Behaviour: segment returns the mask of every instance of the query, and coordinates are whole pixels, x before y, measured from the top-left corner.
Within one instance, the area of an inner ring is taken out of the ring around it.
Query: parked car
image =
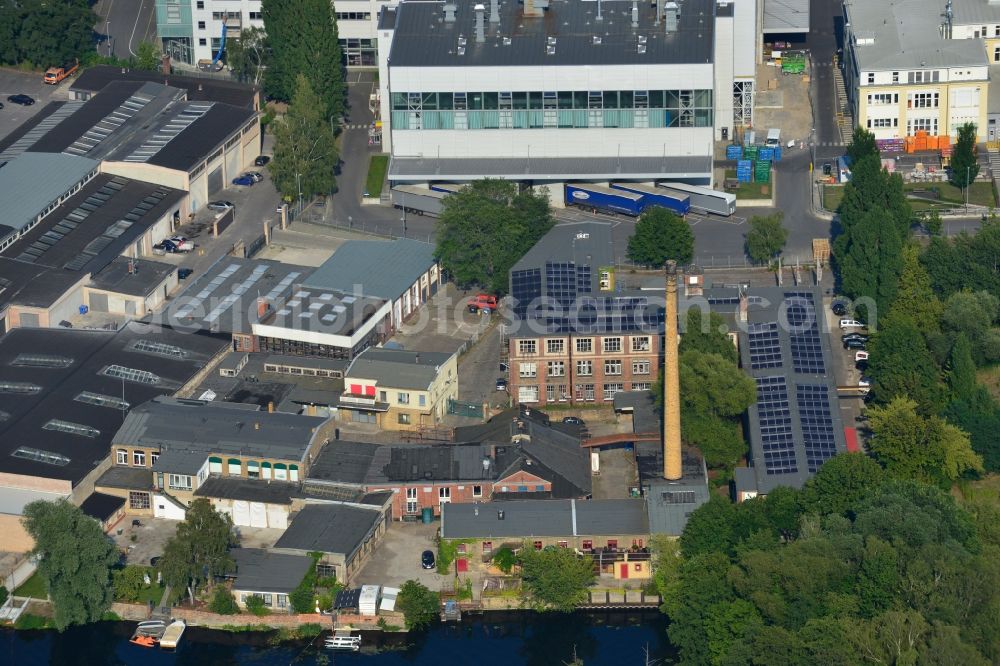
[[[846,342],[848,340],[860,340],[866,342],[869,340],[869,336],[862,333],[854,332],[842,336],[842,342]]]
[[[855,339],[850,339],[843,342],[843,346],[845,350],[862,350],[866,348],[866,341]]]
[[[840,319],[839,325],[841,329],[856,328],[864,328],[865,324],[855,319]]]
[[[870,379],[864,375],[859,378],[858,385],[859,387],[870,388],[871,384]]]
[[[831,307],[832,311],[835,315],[842,316],[847,314],[847,304],[843,301],[834,300]]]
[[[497,378],[496,383],[496,391],[506,391],[508,387],[507,379],[503,378]]]
[[[509,368],[508,364],[504,362],[500,362],[499,364],[499,368],[500,372],[508,372]]]
[[[246,176],[247,175],[249,176],[256,182],[261,182],[263,179],[263,175],[259,172],[247,172]]]
[[[867,371],[868,367],[868,360],[862,360],[855,363],[855,367],[859,372],[863,372]]]
[[[586,425],[584,420],[578,417],[571,416],[567,416],[562,419],[562,423],[571,425],[584,426]]]
[[[267,165],[271,159],[269,156],[261,155],[255,159],[254,164],[256,166],[262,167]]]
[[[154,254],[159,255],[163,255],[169,253],[176,253],[178,250],[175,244],[168,240],[164,240],[154,245],[152,249]]]
[[[217,201],[213,201],[208,203],[206,207],[211,210],[218,211],[225,211],[235,206],[232,202],[219,200]]]
[[[30,106],[35,104],[35,100],[31,97],[25,94],[14,94],[7,97],[7,99],[9,102],[24,106]]]
[[[426,570],[434,569],[436,565],[434,553],[430,550],[424,550],[421,555],[421,567]]]
[[[163,556],[155,556],[150,559],[150,566],[153,567],[157,567],[162,557]]]
[[[869,357],[869,353],[866,351],[857,351],[855,355],[855,361],[858,362],[863,361],[867,361]]]
[[[0,103],[0,109],[1,111],[4,107],[3,103],[1,101]]]
[[[233,179],[232,184],[239,186],[250,186],[254,185],[256,181],[248,174],[243,174]]]
[[[193,272],[193,269],[187,268],[180,268],[178,271],[178,279],[183,280],[187,279]]]

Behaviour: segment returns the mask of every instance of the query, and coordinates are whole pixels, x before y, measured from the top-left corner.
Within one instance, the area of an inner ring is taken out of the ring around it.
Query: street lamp
[[[965,205],[966,213],[968,213],[969,201],[969,189],[971,185],[970,178],[970,171],[971,165],[967,165],[967,175],[965,191]]]
[[[302,210],[302,197],[301,180],[300,182],[301,174],[296,172],[296,179],[298,195],[298,214],[301,214]]]
[[[353,227],[353,217],[349,215],[348,217],[349,227],[351,230]]]

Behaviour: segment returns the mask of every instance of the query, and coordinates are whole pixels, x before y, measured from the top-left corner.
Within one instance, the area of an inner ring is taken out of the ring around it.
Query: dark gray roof
[[[645,499],[585,500],[553,500],[530,500],[475,504],[451,503],[442,505],[441,536],[446,539],[463,539],[595,536],[640,535],[650,534]],[[499,511],[503,511],[503,519],[499,519]]]
[[[290,593],[296,589],[312,565],[312,558],[307,556],[277,553],[263,549],[247,548],[236,548],[229,552],[236,565],[233,589],[239,591],[274,593]]]
[[[363,484],[376,453],[383,447],[378,444],[335,440],[327,443],[310,466],[309,471],[309,479],[322,482],[353,484]]]
[[[474,0],[456,0],[457,10],[455,23],[444,22],[443,2],[404,2],[397,6],[395,27],[389,59],[391,67],[449,67],[650,65],[711,63],[713,50],[714,3],[709,0],[685,0],[675,32],[667,33],[662,21],[656,26],[656,10],[647,2],[638,2],[639,28],[633,28],[630,18],[631,3],[621,2],[580,2],[576,0],[551,0],[543,18],[524,17],[521,3],[509,0],[499,3],[500,23],[489,23],[490,3],[486,0],[485,43],[476,43]],[[465,55],[458,55],[459,36],[465,36]],[[547,53],[548,38],[555,38],[555,53]],[[644,52],[639,53],[640,35],[646,37]],[[597,21],[598,6],[602,9],[602,22]],[[595,34],[602,38],[601,44],[593,44]],[[503,37],[511,38],[506,46]]]
[[[263,362],[302,368],[320,369],[345,371],[350,363],[347,359],[319,358],[313,358],[302,356],[281,355],[275,354],[270,354],[265,356]]]
[[[808,33],[810,25],[810,0],[763,0],[763,34],[773,34]]]
[[[76,156],[43,154],[24,154],[12,159],[0,162],[0,205],[3,211],[4,226],[19,230],[33,221],[36,216],[61,197],[90,172],[98,168],[99,164],[96,160]],[[5,239],[6,235],[0,235],[0,241]]]
[[[736,467],[734,470],[734,484],[737,492],[757,492],[757,483],[756,476],[753,469],[748,467]]]
[[[297,460],[304,460],[317,431],[327,420],[323,418],[257,411],[256,406],[219,402],[210,402],[159,397],[133,408],[114,437],[114,444],[145,446],[165,450],[198,451],[220,455],[228,454]]]
[[[150,469],[121,466],[113,466],[101,475],[95,483],[95,487],[105,487],[132,490],[150,490],[153,486],[153,477]]]
[[[128,324],[116,332],[53,328],[17,328],[0,338],[0,382],[22,382],[38,389],[30,393],[0,394],[1,408],[12,416],[0,422],[0,472],[69,480],[76,483],[107,457],[114,434],[122,424],[122,410],[109,402],[123,398],[133,407],[159,395],[175,392],[227,345],[228,341],[203,335],[185,335],[149,324]],[[21,355],[50,355],[67,359],[68,367],[43,367],[13,363]],[[49,452],[68,459],[49,461],[12,455],[20,446]],[[140,376],[150,382],[126,380],[103,372],[112,365],[151,374]],[[53,418],[92,429],[85,435],[43,427]],[[159,343],[181,351],[181,356],[150,353],[137,348]],[[80,400],[92,394],[109,406]]]
[[[455,354],[436,352],[426,352],[377,348],[369,348],[353,360],[345,375],[345,379],[366,379],[376,381],[380,387],[419,390],[428,390],[438,374],[441,366],[450,360]]]
[[[558,224],[546,234],[511,268],[511,272],[532,268],[544,268],[547,262],[562,262],[588,265],[593,267],[606,266],[613,266],[615,262],[612,238],[612,226],[610,222],[589,221]]]
[[[0,256],[0,313],[7,305],[14,304],[30,307],[48,308],[63,296],[73,285],[86,278],[85,274],[33,264]]]
[[[192,475],[197,474],[207,460],[208,454],[203,451],[195,451],[180,449],[165,449],[160,451],[157,461],[152,465],[152,469],[157,472]]]
[[[253,323],[258,321],[258,298],[263,298],[272,313],[310,272],[311,268],[276,262],[238,258],[227,256],[213,265],[209,270],[189,282],[184,291],[170,302],[167,313],[176,326],[189,330],[207,330],[230,333],[249,333]]]
[[[125,498],[97,492],[92,492],[79,507],[84,514],[103,522],[114,516],[117,511],[125,505]]]
[[[191,77],[174,74],[165,75],[157,71],[128,69],[107,65],[99,65],[86,68],[72,83],[69,91],[77,91],[95,93],[102,91],[106,86],[115,81],[129,81],[154,82],[185,90],[189,101],[215,101],[237,106],[253,108],[257,90],[253,86],[239,82],[203,77]]]
[[[180,203],[186,195],[184,191],[107,174],[100,174],[6,250],[4,255],[24,261],[80,273],[96,273],[108,266],[124,252],[154,224],[169,213],[180,210]],[[135,276],[138,281],[147,282],[148,278]]]
[[[613,404],[616,412],[628,412],[632,413],[633,433],[646,433],[659,431],[661,424],[660,413],[655,404],[655,397],[651,391],[623,391],[615,394]]]
[[[592,478],[589,451],[582,448],[578,437],[529,421],[528,426],[530,438],[522,440],[519,446],[520,450],[536,464],[525,469],[552,482],[552,496],[559,498],[576,498],[590,495]],[[532,468],[540,465],[545,471]]]
[[[308,552],[313,551],[344,554],[349,560],[383,519],[383,513],[377,509],[345,504],[307,504],[293,519],[288,528],[273,548]]]
[[[390,241],[376,240],[353,240],[345,242],[332,256],[302,282],[306,287],[339,291],[349,294],[371,296],[387,300],[395,300],[408,290],[434,263],[434,246],[428,243],[405,238]]]
[[[203,482],[195,492],[195,496],[276,504],[290,505],[292,497],[298,495],[298,484],[275,481],[265,481],[233,477],[224,477],[212,475]]]
[[[740,328],[741,366],[758,382],[757,401],[748,411],[748,430],[751,442],[752,466],[757,478],[757,488],[764,495],[777,485],[800,487],[829,457],[847,451],[833,368],[834,358],[831,350],[821,291],[817,288],[751,287],[748,292],[748,325]],[[804,324],[797,324],[797,313],[801,314]]]
[[[650,529],[651,533],[659,533],[671,536],[681,536],[691,513],[709,500],[709,492],[706,475],[703,473],[698,476],[682,478],[678,481],[668,481],[662,478],[649,480],[643,487],[643,492],[647,502]]]
[[[172,273],[177,272],[177,266],[144,258],[130,263],[136,268],[131,274],[129,270],[130,260],[125,257],[117,257],[108,266],[93,276],[90,282],[91,287],[115,293],[146,297],[150,296],[157,287]]]
[[[570,179],[616,180],[627,179],[668,180],[706,178],[711,176],[712,160],[711,154],[699,155],[652,157],[623,157],[498,158],[449,158],[393,156],[390,161],[389,180],[404,182],[425,182],[429,179],[437,181],[471,181],[487,177],[523,180],[529,177],[535,180],[563,181]]]

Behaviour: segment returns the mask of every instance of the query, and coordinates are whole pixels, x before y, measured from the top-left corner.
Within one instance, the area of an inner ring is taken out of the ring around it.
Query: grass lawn
[[[995,399],[1000,400],[1000,366],[993,366],[995,367],[985,368],[977,372],[978,381],[984,385]]]
[[[937,182],[935,183],[904,183],[904,190],[910,192],[917,190],[937,191],[940,196],[936,201],[946,203],[965,204],[965,195],[963,190],[947,182]],[[991,207],[997,206],[991,182],[977,182],[972,183],[969,192],[969,204]],[[927,206],[932,206],[933,202],[927,202]]]
[[[45,583],[37,571],[27,580],[14,591],[14,596],[23,597],[28,597],[46,600],[47,595]]]
[[[366,181],[365,190],[366,196],[373,197],[379,197],[381,194],[388,166],[389,156],[384,154],[371,155]]]
[[[759,183],[753,182],[751,183],[740,183],[735,193],[737,199],[767,199],[771,197],[772,190],[771,183]],[[736,179],[736,170],[726,170],[725,175],[726,179]]]
[[[844,194],[844,185],[835,185],[825,184],[822,186],[823,206],[827,211],[835,211],[839,206]]]

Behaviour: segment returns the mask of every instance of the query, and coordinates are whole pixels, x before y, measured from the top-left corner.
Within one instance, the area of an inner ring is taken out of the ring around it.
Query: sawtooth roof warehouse
[[[395,183],[463,182],[489,176],[548,186],[552,199],[561,201],[564,181],[681,180],[704,185],[711,179],[713,141],[732,134],[735,125],[749,125],[756,54],[755,27],[763,2],[696,0],[666,3],[563,0],[457,2],[404,2],[382,11],[379,27],[379,64],[384,144],[391,154],[389,179]]]

